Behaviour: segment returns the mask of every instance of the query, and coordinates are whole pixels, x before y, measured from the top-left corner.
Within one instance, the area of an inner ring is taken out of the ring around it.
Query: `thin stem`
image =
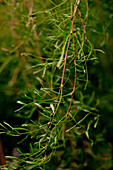
[[[60,96],[61,90],[62,92],[64,78],[66,66],[67,59],[69,46],[70,46],[71,35],[73,34],[73,29],[75,16],[78,8],[78,6],[80,2],[80,0],[77,1],[77,6],[76,7],[73,15],[72,24],[71,31],[70,31],[68,43],[65,56],[64,61],[64,66],[62,76],[61,85],[59,90],[59,94]],[[48,130],[51,124],[55,114],[56,114],[56,109],[58,104],[59,98],[59,96],[57,98],[57,103],[55,105],[55,112],[53,116],[52,114],[52,116],[49,123],[47,127]],[[76,78],[77,77],[75,75],[75,79],[74,84],[73,91],[75,91]],[[47,140],[46,147],[48,146],[48,142]],[[72,11],[72,6],[71,8],[71,13]],[[75,70],[75,74],[76,75],[76,69]],[[73,95],[75,93],[72,93],[72,97]],[[75,50],[74,46],[73,44],[73,47]],[[46,151],[45,154],[46,156]],[[73,42],[74,44],[74,41]]]
[[[28,23],[27,22],[26,27],[29,27],[31,19],[31,16],[33,12],[33,0],[30,1],[32,2],[28,4],[29,8],[29,10]],[[28,0],[27,4],[29,2]],[[30,5],[29,6],[29,4],[30,4]]]
[[[78,6],[80,2],[80,0],[78,0],[77,3],[77,5],[74,12],[72,19],[72,25],[70,33],[67,47],[65,56],[64,61],[64,66],[62,76],[61,85],[59,90],[59,94],[60,94],[63,87],[63,84],[65,72],[67,59],[69,46],[70,44],[70,39],[73,32],[74,21],[75,17],[78,7]],[[56,106],[55,104],[55,110],[56,108],[58,103],[59,97],[58,95]]]
[[[64,77],[66,65],[68,53],[68,51],[70,43],[70,39],[73,32],[74,21],[76,13],[77,12],[78,6],[80,2],[80,0],[77,2],[77,6],[76,7],[73,15],[72,26],[69,37],[69,39],[66,52],[64,61],[64,65],[62,77],[61,83],[60,92],[61,92],[63,85]]]
[[[78,9],[81,20],[84,32],[85,38],[86,44],[87,42],[87,38],[85,26],[84,20],[83,20],[81,12],[79,8]]]
[[[76,85],[77,73],[76,68],[76,64],[75,53],[74,51],[73,58],[74,58],[75,72],[75,76],[74,81],[73,90],[71,95],[71,99],[68,111],[66,116],[68,116],[69,112],[70,114],[72,102],[75,91],[76,87],[75,89]],[[74,42],[75,37],[74,35],[73,40],[73,49],[75,52],[75,41]],[[71,5],[71,17],[72,15],[72,11],[73,13],[72,6],[72,2]],[[72,0],[70,0],[70,1],[71,1]]]

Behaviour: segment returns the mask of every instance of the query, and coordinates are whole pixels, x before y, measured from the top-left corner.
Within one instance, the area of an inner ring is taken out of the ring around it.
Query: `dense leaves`
[[[38,1],[34,0],[14,1],[2,1],[0,4],[0,14],[4,17],[0,17],[1,25],[0,36],[1,40],[0,79],[0,86],[2,98],[0,100],[2,117],[0,133],[9,135],[18,149],[19,156],[15,157],[13,153],[6,153],[9,166],[9,169],[13,168],[20,169],[74,169],[82,169],[86,168],[93,169],[108,169],[112,168],[112,132],[112,127],[111,114],[113,109],[111,93],[113,92],[112,85],[112,50],[111,46],[112,38],[112,11],[111,2],[101,1],[89,1],[89,8],[87,1],[74,1],[45,0]],[[4,147],[6,137],[10,138],[4,135]],[[12,104],[12,108],[8,105]]]

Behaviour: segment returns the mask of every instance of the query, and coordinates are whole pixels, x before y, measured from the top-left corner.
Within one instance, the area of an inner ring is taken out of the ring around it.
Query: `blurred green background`
[[[77,150],[73,156],[70,150],[70,146],[67,145],[65,151],[58,151],[61,153],[51,159],[51,161],[46,165],[46,168],[56,169],[60,164],[68,169],[73,169],[74,165],[70,168],[70,163],[73,164],[76,162],[78,165],[78,169],[82,169],[99,170],[104,169],[108,170],[113,168],[112,162],[113,158],[113,103],[113,42],[113,0],[89,0],[89,17],[88,24],[86,29],[88,38],[92,43],[97,55],[98,60],[92,61],[88,61],[89,84],[84,94],[90,94],[93,92],[94,96],[94,100],[97,101],[97,107],[101,116],[98,125],[96,129],[90,128],[90,137],[94,140],[94,144],[91,148],[86,138],[79,137],[75,137]],[[34,39],[28,28],[28,30],[24,30],[25,22],[27,19],[25,14],[28,13],[28,9],[25,7],[24,11],[13,10],[13,8],[9,5],[7,5],[7,1],[0,0],[0,5],[0,123],[4,123],[2,122],[5,121],[12,125],[17,125],[21,124],[25,122],[25,118],[18,117],[14,111],[18,108],[17,102],[23,94],[25,90],[28,90],[38,85],[36,79],[32,75],[32,71],[25,71],[29,64],[29,60],[21,56],[21,52],[24,53],[24,51],[32,52],[36,53],[37,46],[33,43]],[[16,144],[18,139],[4,135],[2,135],[3,145],[5,149],[6,155],[12,154],[12,150]],[[19,1],[16,1],[17,4],[16,8],[18,9],[20,7],[18,5],[22,6],[24,2],[17,3]],[[20,26],[19,19],[23,15],[23,22]],[[45,6],[43,0],[41,5]],[[43,38],[40,44],[40,47],[43,42]],[[10,144],[6,141],[10,140]],[[20,29],[23,28],[23,31]],[[60,157],[57,156],[62,155]],[[82,165],[86,165],[83,167]]]

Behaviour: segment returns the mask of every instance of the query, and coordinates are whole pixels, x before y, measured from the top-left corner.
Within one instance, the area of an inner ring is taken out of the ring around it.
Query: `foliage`
[[[98,90],[96,84],[92,85],[92,75],[102,77],[99,66],[99,60],[96,53],[98,51],[100,59],[106,49],[105,45],[108,37],[106,30],[110,25],[105,24],[102,27],[99,19],[101,11],[97,10],[103,2],[100,2],[96,8],[92,8],[93,12],[88,9],[88,4],[87,0],[75,1],[76,0],[68,1],[60,1],[42,0],[39,2],[35,0],[17,1],[12,1],[3,1],[0,5],[2,6],[3,12],[7,10],[5,16],[1,19],[2,24],[1,28],[6,32],[1,38],[6,40],[1,43],[2,50],[1,55],[2,56],[1,61],[0,74],[2,75],[0,79],[1,85],[1,92],[14,97],[17,102],[21,107],[16,105],[16,109],[15,113],[17,117],[23,121],[22,126],[17,124],[15,126],[5,122],[1,124],[1,132],[19,139],[18,144],[19,157],[7,156],[7,160],[15,160],[15,163],[10,161],[10,168],[23,169],[51,169],[55,169],[59,168],[80,169],[87,166],[91,167],[90,160],[92,159],[97,161],[96,167],[102,166],[101,157],[101,152],[103,153],[104,145],[101,151],[99,147],[99,142],[106,141],[100,131],[100,133],[93,135],[98,124],[99,119],[102,115],[99,110],[104,110],[101,103],[107,103],[103,98],[99,103],[97,91],[103,90],[101,81],[103,81],[96,76],[99,89]],[[112,167],[111,157],[103,165],[107,169]],[[105,153],[111,155],[111,147],[111,143],[108,143]],[[94,149],[98,147],[99,153],[94,152],[91,147],[92,144]],[[99,39],[95,46],[95,37]],[[89,1],[90,8],[93,2]],[[103,37],[104,33],[106,33],[104,41]],[[103,11],[103,15],[107,15]]]

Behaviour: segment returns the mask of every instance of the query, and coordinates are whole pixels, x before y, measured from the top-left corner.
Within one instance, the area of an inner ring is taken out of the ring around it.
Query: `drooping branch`
[[[74,14],[72,16],[72,24],[71,31],[70,31],[68,43],[65,56],[64,61],[64,66],[63,70],[61,83],[59,91],[59,95],[60,94],[63,87],[64,78],[66,66],[67,59],[68,55],[68,51],[69,49],[71,36],[73,33],[74,22],[75,16],[77,12],[78,6],[80,4],[80,0],[78,0],[77,3],[77,5],[74,11]],[[56,106],[55,104],[55,110],[56,108],[58,103],[59,97],[58,95]],[[72,12],[72,7],[71,10]]]
[[[56,113],[57,110],[56,109],[58,105],[59,98],[61,91],[63,87],[64,77],[65,73],[66,65],[68,54],[68,52],[70,44],[71,36],[73,33],[74,22],[75,16],[77,12],[78,6],[80,2],[80,0],[78,0],[77,3],[77,5],[74,11],[74,13],[72,16],[72,6],[71,8],[72,22],[72,26],[70,31],[69,38],[68,42],[65,56],[64,61],[64,66],[62,76],[61,83],[59,91],[59,96],[58,94],[57,100],[55,106],[55,111],[54,115],[53,114],[48,125],[47,128],[49,128],[53,119],[53,118]],[[73,95],[75,91],[76,77],[77,79],[76,71],[76,67],[75,68],[75,78],[73,90],[72,96],[71,99],[72,97],[71,101],[73,99]],[[76,60],[74,60],[75,64],[76,65]],[[73,49],[75,49],[74,46],[75,45],[73,45]],[[71,106],[72,101],[70,104],[70,108]],[[74,38],[73,40],[73,44],[74,44]]]
[[[77,74],[76,67],[76,63],[75,52],[74,52],[73,56],[74,60],[75,70],[75,74],[74,81],[73,90],[71,95],[71,99],[68,111],[66,116],[68,116],[69,112],[70,114],[72,102],[75,91],[76,85]],[[75,51],[75,41],[74,42],[75,35],[73,38],[73,51]],[[72,7],[72,1],[71,3],[71,17],[73,12]],[[70,0],[70,1],[71,1],[72,0]]]
[[[81,20],[84,32],[85,40],[87,44],[87,38],[85,26],[84,20],[83,20],[81,12],[79,8],[78,9]]]

